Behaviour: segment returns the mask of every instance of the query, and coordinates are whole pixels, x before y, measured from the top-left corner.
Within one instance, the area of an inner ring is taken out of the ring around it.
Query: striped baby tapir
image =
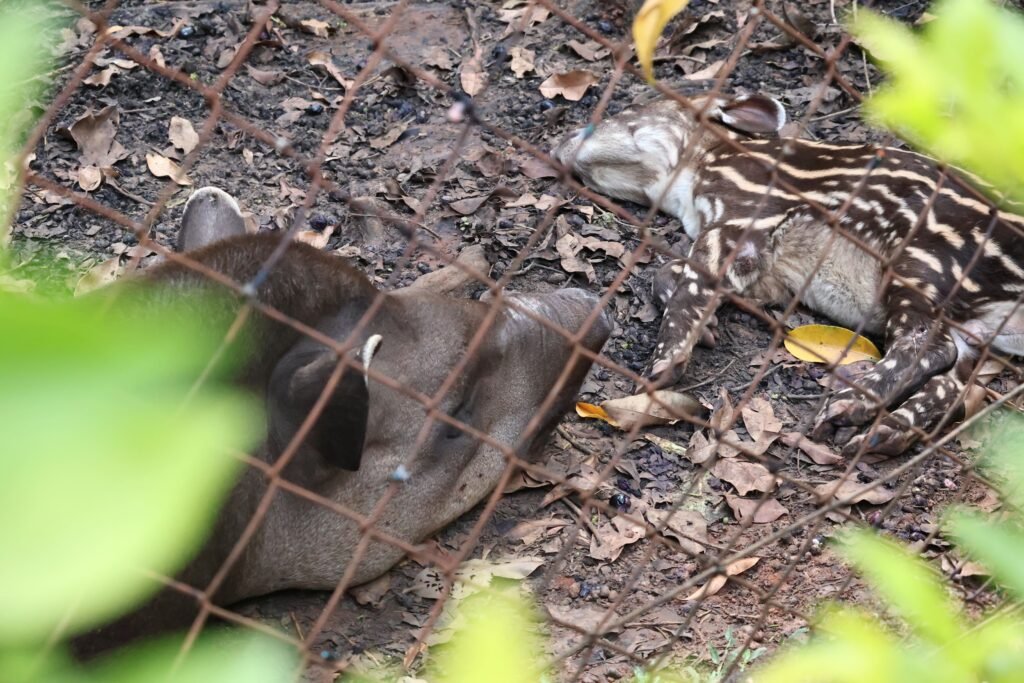
[[[912,152],[863,144],[826,143],[776,137],[787,119],[782,105],[770,97],[755,95],[690,100],[706,121],[680,102],[664,97],[568,135],[556,148],[555,157],[591,188],[610,197],[654,206],[677,217],[694,242],[687,257],[668,263],[654,278],[655,294],[666,306],[656,348],[645,374],[664,381],[678,381],[695,344],[706,338],[725,289],[763,305],[788,305],[795,299],[839,324],[884,338],[884,357],[855,386],[838,389],[818,414],[812,434],[819,439],[833,438],[836,428],[872,424],[872,429],[849,440],[843,452],[900,453],[941,422],[962,417],[964,388],[983,345],[1006,356],[1024,355],[1024,218],[1009,210],[996,210],[964,181],[980,182],[962,172],[943,172],[932,159]],[[876,422],[882,407],[892,411]]]

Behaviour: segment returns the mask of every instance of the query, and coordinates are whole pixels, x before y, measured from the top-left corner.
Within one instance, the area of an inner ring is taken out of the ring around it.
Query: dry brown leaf
[[[759,561],[760,557],[749,557],[737,560],[727,566],[725,575],[720,574],[715,576],[704,586],[699,588],[684,599],[685,601],[695,600],[714,595],[719,592],[726,583],[729,576],[735,576],[744,572],[756,565]]]
[[[87,192],[93,191],[101,185],[103,180],[103,175],[101,170],[95,166],[85,166],[77,170],[77,182],[80,188]]]
[[[119,122],[119,112],[116,106],[110,105],[96,114],[88,113],[81,117],[69,128],[68,132],[76,143],[80,152],[80,160],[83,166],[96,166],[100,168],[107,168],[127,156],[127,152],[123,146],[115,140]]]
[[[547,536],[554,529],[560,529],[571,524],[570,520],[555,518],[549,518],[545,519],[540,519],[528,520],[520,523],[507,533],[508,537],[520,540],[527,545],[534,543],[543,536]]]
[[[570,231],[565,233],[556,241],[555,248],[560,258],[561,267],[568,273],[584,273],[589,283],[593,282],[596,276],[593,266],[587,260],[578,258],[577,254],[582,250],[582,244],[580,238]]]
[[[390,574],[385,574],[375,580],[351,589],[349,592],[353,598],[358,604],[371,607],[375,609],[379,607],[384,597],[390,588],[391,582]]]
[[[577,607],[548,604],[544,606],[551,617],[563,623],[571,624],[587,631],[592,631],[598,627],[607,615],[607,610],[603,606],[586,604]],[[612,629],[609,633],[617,631],[622,629]]]
[[[587,40],[584,44],[574,39],[568,42],[566,45],[582,58],[588,61],[597,61],[606,57],[610,54],[610,50],[602,46],[594,40]]]
[[[82,80],[84,84],[102,87],[109,85],[113,75],[119,74],[122,70],[114,66],[110,66]]]
[[[188,154],[199,144],[199,136],[196,132],[191,122],[181,117],[175,116],[171,118],[168,134],[170,142],[176,147],[182,150],[184,154]]]
[[[148,53],[149,58],[153,60],[159,67],[166,67],[166,62],[163,54],[158,45],[154,44],[151,47]]]
[[[717,77],[718,73],[725,64],[725,60],[719,60],[700,70],[687,75],[685,78],[692,80],[709,80]]]
[[[841,482],[840,481],[825,483],[814,488],[823,502],[833,497],[840,502],[852,504],[866,502],[876,505],[887,503],[895,497],[896,492],[880,484],[869,490],[865,490],[872,484],[861,484],[855,480],[847,479]]]
[[[668,520],[662,531],[664,535],[677,540],[682,548],[690,553],[697,554],[704,552],[707,539],[707,522],[703,515],[694,510],[682,509],[674,511],[649,508],[644,512],[647,520],[655,526]]]
[[[590,87],[599,81],[598,77],[590,72],[582,70],[576,70],[550,76],[540,85],[540,92],[549,99],[559,95],[570,101],[579,101]]]
[[[520,171],[529,178],[533,179],[550,178],[559,176],[559,172],[542,160],[536,158],[532,158],[520,165]]]
[[[511,49],[509,54],[511,55],[510,68],[515,74],[517,78],[523,78],[526,73],[535,70],[534,61],[536,55],[534,51],[520,46],[516,46]]]
[[[726,494],[726,500],[738,521],[742,522],[752,518],[752,522],[756,524],[770,523],[784,515],[788,514],[788,510],[775,499],[759,500],[741,498],[730,494]]]
[[[371,148],[380,150],[385,149],[395,143],[409,128],[409,121],[399,121],[384,133],[378,137],[372,139],[368,142]]]
[[[476,212],[491,196],[491,194],[474,197],[469,197],[459,200],[449,202],[449,207],[461,215],[470,215]]]
[[[668,390],[658,390],[650,394],[646,393],[604,401],[600,406],[609,416],[609,423],[623,430],[629,430],[638,424],[641,428],[650,425],[673,424],[685,416],[700,415],[704,408],[690,395]]]
[[[324,21],[315,19],[307,19],[299,21],[299,25],[303,31],[322,38],[328,38],[331,28],[330,24]]]
[[[482,51],[478,44],[476,45],[472,56],[467,58],[463,61],[460,73],[460,83],[464,92],[470,96],[474,96],[483,90],[486,85],[487,79],[487,74],[483,67]]]
[[[753,397],[741,410],[741,414],[748,433],[754,441],[760,441],[764,438],[773,438],[779,435],[783,425],[782,421],[775,416],[772,405],[765,399],[761,397]]]
[[[246,63],[247,71],[252,79],[265,86],[272,86],[284,80],[284,74],[278,71],[258,69]]]
[[[335,64],[330,54],[322,51],[314,51],[308,56],[308,61],[311,66],[318,67],[325,71],[339,84],[347,90],[351,87],[354,81],[350,79],[346,79]]]
[[[776,487],[776,477],[767,468],[759,464],[740,461],[733,459],[720,459],[715,464],[711,471],[717,477],[733,485],[741,496],[746,495],[751,491],[769,492]]]
[[[124,270],[121,264],[121,260],[119,256],[115,257],[102,262],[91,268],[81,277],[76,285],[74,292],[74,296],[80,296],[97,289],[116,280]]]
[[[788,446],[798,448],[809,457],[815,463],[821,465],[832,465],[842,462],[843,458],[834,452],[824,444],[813,442],[804,435],[797,432],[788,432],[781,435],[781,441]]]
[[[594,559],[600,561],[611,562],[617,559],[625,546],[641,540],[644,536],[644,530],[632,522],[628,521],[621,517],[616,516],[609,522],[604,522],[593,530],[590,546],[590,556]]]
[[[424,54],[422,59],[424,64],[446,70],[451,70],[454,65],[452,61],[451,53],[444,46],[436,45],[429,48]]]
[[[176,163],[170,159],[158,153],[149,152],[146,156],[147,165],[151,173],[157,177],[169,177],[177,184],[183,186],[191,186],[193,183]]]

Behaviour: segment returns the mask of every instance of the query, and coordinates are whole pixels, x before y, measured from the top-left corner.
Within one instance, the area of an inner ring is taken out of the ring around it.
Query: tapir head
[[[611,331],[608,316],[596,312],[598,296],[576,288],[535,295],[507,295],[495,301],[458,300],[414,289],[382,294],[342,259],[300,244],[290,246],[258,293],[261,301],[351,347],[351,356],[370,368],[372,377],[347,367],[331,396],[322,396],[339,363],[336,351],[287,329],[256,336],[255,345],[280,347],[280,353],[263,359],[268,431],[264,457],[274,461],[287,449],[318,400],[323,408],[284,473],[285,478],[362,515],[369,515],[396,479],[404,482],[378,518],[381,530],[414,544],[474,506],[498,484],[511,455],[534,459],[557,420],[570,406],[592,361],[579,351],[598,352]],[[224,587],[230,600],[288,587],[331,588],[338,581],[360,536],[357,526],[341,515],[294,496],[282,496],[273,505],[253,545],[267,551],[246,556],[253,565],[238,573],[234,588]],[[242,282],[250,279],[263,261],[279,243],[272,235],[240,235],[237,202],[216,188],[203,188],[188,203],[178,243],[192,247],[189,256]],[[400,558],[400,550],[377,543],[362,558],[356,581],[372,579]],[[254,499],[247,487],[260,486],[258,473],[243,480],[231,503],[242,509],[225,511],[242,523],[251,510],[239,501]],[[441,414],[469,427],[468,431],[445,421]],[[289,342],[281,346],[274,337],[286,334]]]

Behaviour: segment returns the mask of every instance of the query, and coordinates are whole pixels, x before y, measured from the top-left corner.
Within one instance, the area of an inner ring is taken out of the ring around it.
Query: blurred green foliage
[[[1000,7],[990,0],[939,0],[933,7],[935,18],[924,25],[918,34],[906,26],[862,8],[852,25],[852,32],[886,71],[888,81],[864,104],[868,115],[936,157],[976,173],[1017,200],[1024,199],[1024,18],[1020,13]]]
[[[241,464],[232,453],[254,446],[259,432],[258,412],[251,398],[213,378],[194,392],[193,387],[221,339],[212,337],[202,303],[191,296],[186,305],[155,308],[153,302],[140,304],[125,291],[118,297],[95,296],[60,302],[0,293],[0,549],[0,681],[34,682],[235,681],[250,683],[286,681],[294,670],[294,657],[262,636],[204,639],[179,662],[179,644],[148,644],[83,670],[72,664],[62,648],[45,646],[53,634],[76,634],[130,610],[160,586],[142,570],[171,574],[181,568],[202,541]],[[9,233],[10,210],[20,198],[16,159],[37,113],[31,101],[46,88],[51,18],[63,12],[43,3],[16,0],[0,4],[0,247]]]

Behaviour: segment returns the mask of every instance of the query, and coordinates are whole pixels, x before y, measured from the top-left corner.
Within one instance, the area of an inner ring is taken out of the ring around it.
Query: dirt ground
[[[625,454],[597,495],[618,508],[647,514],[670,506],[675,492],[693,484],[692,500],[682,506],[706,519],[708,552],[695,557],[670,544],[636,537],[631,543],[606,515],[591,510],[578,525],[577,495],[559,498],[541,481],[503,497],[472,557],[541,559],[543,565],[524,580],[542,607],[559,621],[594,627],[609,608],[623,616],[700,572],[717,547],[743,548],[790,526],[819,507],[818,497],[789,483],[745,498],[771,497],[784,511],[770,522],[739,521],[736,485],[690,461],[703,436],[684,424],[642,430],[644,438],[622,445],[621,433],[602,423],[567,416],[549,448],[552,470],[589,483],[620,446]],[[488,84],[472,98],[478,117],[545,149],[587,120],[611,75],[612,58],[557,16],[536,15],[525,31],[513,30],[525,2],[409,2],[386,42],[399,56],[458,89],[463,63],[477,54]],[[423,221],[449,256],[474,243],[484,246],[493,277],[501,276],[555,204],[558,219],[510,281],[510,289],[536,292],[574,285],[603,292],[623,267],[617,255],[638,245],[636,228],[567,191],[522,152],[477,127]],[[748,635],[770,649],[806,633],[807,619],[826,599],[870,604],[870,596],[825,542],[846,522],[834,513],[816,525],[801,525],[757,551],[758,563],[741,574],[748,586],[732,583],[697,606],[681,596],[652,609],[607,637],[617,648],[600,645],[559,662],[563,672],[598,682],[628,677],[636,664],[615,648],[646,660],[666,655],[714,674],[713,651],[735,653]],[[173,116],[199,126],[209,110],[199,95],[104,49],[92,77],[57,114],[36,152],[33,170],[135,219],[143,219],[167,181],[154,175],[147,154],[174,161],[184,155],[167,134]],[[373,49],[367,38],[314,2],[288,2],[225,92],[224,105],[291,143],[299,154],[313,155],[340,100]],[[358,91],[343,132],[329,149],[324,173],[356,198],[409,217],[457,141],[459,127],[448,119],[451,99],[385,61]],[[737,439],[754,444],[757,419],[775,418],[784,432],[805,432],[821,399],[823,371],[780,352],[765,358],[771,337],[766,326],[745,312],[729,306],[720,313],[720,338],[715,349],[698,349],[682,383],[716,415],[728,410],[747,391],[762,361],[769,372],[754,390],[758,415],[744,415],[734,428]],[[41,290],[66,292],[115,277],[132,256],[153,259],[128,230],[38,188],[28,189],[15,221],[14,259],[24,277],[42,278]],[[237,196],[255,230],[287,229],[310,181],[300,164],[223,122],[153,226],[155,240],[170,247],[190,188],[215,184]],[[251,6],[237,0],[123,3],[110,22],[128,27],[126,42],[207,84],[216,80],[251,25]],[[423,568],[407,560],[372,589],[344,599],[315,648],[328,669],[373,661],[402,661],[434,603],[417,578]],[[951,462],[932,459],[878,490],[892,497],[906,483],[904,497],[855,505],[850,514],[924,548],[955,589],[982,604],[988,599],[947,555],[948,545],[932,533],[942,508],[953,500],[992,505],[992,495]],[[406,240],[397,230],[319,193],[307,228],[385,287],[400,287],[439,267],[439,258],[421,250],[402,260]],[[694,0],[658,52],[657,77],[684,93],[704,89],[715,64],[729,56],[752,7],[743,0]],[[825,76],[825,62],[805,48],[786,44],[777,30],[761,25],[726,81],[726,90],[776,95],[799,118]],[[652,350],[659,323],[650,295],[650,276],[664,258],[652,255],[622,286],[611,303],[616,329],[603,353],[624,367],[639,372]],[[888,140],[860,122],[855,100],[832,84],[804,134],[822,140]],[[306,633],[325,605],[326,593],[288,593],[253,601],[242,610],[286,631]],[[764,451],[776,470],[812,486],[836,480],[846,463],[821,464],[779,438]],[[629,2],[574,0],[559,5],[612,40],[628,36]],[[792,19],[826,51],[841,40],[827,0],[809,0]],[[574,70],[592,72],[596,81],[577,102],[539,92],[546,77]],[[596,402],[633,393],[629,380],[600,368],[586,382],[581,400]],[[81,22],[65,33],[60,50],[63,79],[79,64],[96,36]],[[864,94],[879,84],[879,73],[853,48],[839,62],[839,71]],[[628,75],[616,87],[608,108],[613,114],[650,90],[643,82]],[[373,26],[383,23],[399,3],[354,1],[344,5]],[[469,534],[478,510],[437,535],[438,548],[454,551]],[[857,481],[868,484],[906,462],[907,457],[858,464]],[[555,245],[566,233],[601,244],[579,252],[571,269]],[[653,230],[681,253],[688,243],[676,221],[660,215]],[[911,23],[922,15],[926,2],[876,2],[891,15]],[[552,622],[549,627],[551,653],[566,652],[582,636]],[[104,173],[101,184],[88,172],[83,143]],[[110,106],[105,126],[75,127]],[[45,253],[56,253],[62,272],[39,266]],[[786,325],[825,321],[802,311]],[[953,443],[953,451],[970,458],[971,441]],[[755,589],[772,592],[773,605],[764,609]],[[328,681],[332,675],[316,667],[309,678]]]

